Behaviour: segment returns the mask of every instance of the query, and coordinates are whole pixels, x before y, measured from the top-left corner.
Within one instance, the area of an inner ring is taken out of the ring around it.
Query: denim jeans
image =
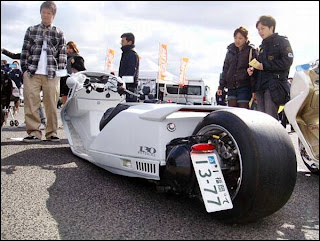
[[[256,91],[257,109],[259,111],[266,113],[270,115],[276,119],[279,120],[278,117],[278,112],[279,106],[273,102],[269,89],[261,91]]]
[[[228,100],[237,100],[237,103],[249,103],[249,100],[250,102],[252,96],[251,91],[251,87],[240,87],[242,88],[232,89],[228,89]]]

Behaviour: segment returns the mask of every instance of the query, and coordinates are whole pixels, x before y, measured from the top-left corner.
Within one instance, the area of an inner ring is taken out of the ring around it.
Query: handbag
[[[290,87],[291,87],[290,83],[286,80],[281,80],[277,78],[273,78],[271,82],[270,83],[269,88],[272,99],[275,104],[279,105],[283,105],[287,103],[290,99]]]

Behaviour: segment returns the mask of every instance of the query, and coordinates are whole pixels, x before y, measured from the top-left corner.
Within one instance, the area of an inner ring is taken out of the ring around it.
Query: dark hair
[[[247,40],[248,38],[248,31],[245,27],[241,26],[235,30],[234,33],[234,38],[237,34],[238,33],[239,33],[245,37]]]
[[[41,14],[41,10],[44,8],[47,8],[51,10],[54,16],[55,16],[57,9],[56,4],[52,1],[46,1],[45,3],[44,1],[40,7],[40,12]]]
[[[135,36],[131,33],[123,33],[121,36],[121,38],[125,37],[127,41],[132,41],[132,44],[136,43],[135,42]]]
[[[260,17],[256,24],[256,28],[257,28],[259,23],[260,23],[265,26],[268,26],[270,29],[272,25],[273,27],[273,33],[275,32],[276,22],[276,21],[272,16],[268,15],[264,15]]]

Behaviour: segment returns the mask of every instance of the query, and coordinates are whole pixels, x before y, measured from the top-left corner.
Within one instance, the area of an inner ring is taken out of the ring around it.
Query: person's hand
[[[249,67],[248,69],[247,67],[247,72],[250,77],[253,73],[254,71],[254,68],[253,67]]]
[[[218,96],[222,95],[222,90],[218,89],[217,91],[217,95],[220,95]]]
[[[71,63],[73,64],[75,62],[74,58],[71,58]]]
[[[263,64],[261,62],[257,67],[258,70],[263,70]]]
[[[252,98],[255,103],[257,103],[256,94],[257,93],[252,93]]]

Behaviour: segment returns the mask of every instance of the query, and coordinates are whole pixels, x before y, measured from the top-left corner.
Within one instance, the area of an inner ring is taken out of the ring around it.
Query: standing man
[[[41,123],[38,110],[41,103],[40,96],[40,91],[43,90],[43,102],[47,118],[47,125],[45,131],[45,139],[52,141],[61,141],[57,135],[58,124],[57,111],[57,105],[59,94],[59,84],[60,78],[56,74],[56,70],[61,69],[65,69],[67,60],[65,35],[61,30],[52,24],[57,10],[56,4],[51,1],[45,1],[40,7],[41,23],[37,25],[29,27],[26,32],[22,49],[20,62],[23,73],[24,83],[24,104],[26,128],[28,136],[22,140],[26,142],[36,142],[41,141],[42,133],[39,128]]]
[[[139,57],[134,48],[135,47],[134,42],[135,44],[135,36],[131,33],[125,33],[121,35],[121,43],[122,47],[121,48],[123,52],[121,57],[119,69],[119,77],[128,76],[133,76],[134,82],[132,83],[126,83],[126,88],[130,91],[136,93],[137,85],[138,85],[139,67]],[[126,95],[126,102],[137,102],[137,97],[132,95]]]
[[[275,33],[276,21],[272,16],[265,15],[260,17],[256,24],[259,34],[263,40],[259,50],[259,54],[257,59],[260,63],[255,70],[251,67],[247,69],[248,73],[250,76],[254,73],[256,82],[255,87],[255,91],[253,98],[257,100],[257,110],[264,112],[272,116],[278,120],[278,113],[279,105],[274,102],[272,96],[275,92],[271,91],[271,86],[277,81],[287,81],[290,68],[293,62],[293,53],[287,37],[278,35],[278,33]]]

